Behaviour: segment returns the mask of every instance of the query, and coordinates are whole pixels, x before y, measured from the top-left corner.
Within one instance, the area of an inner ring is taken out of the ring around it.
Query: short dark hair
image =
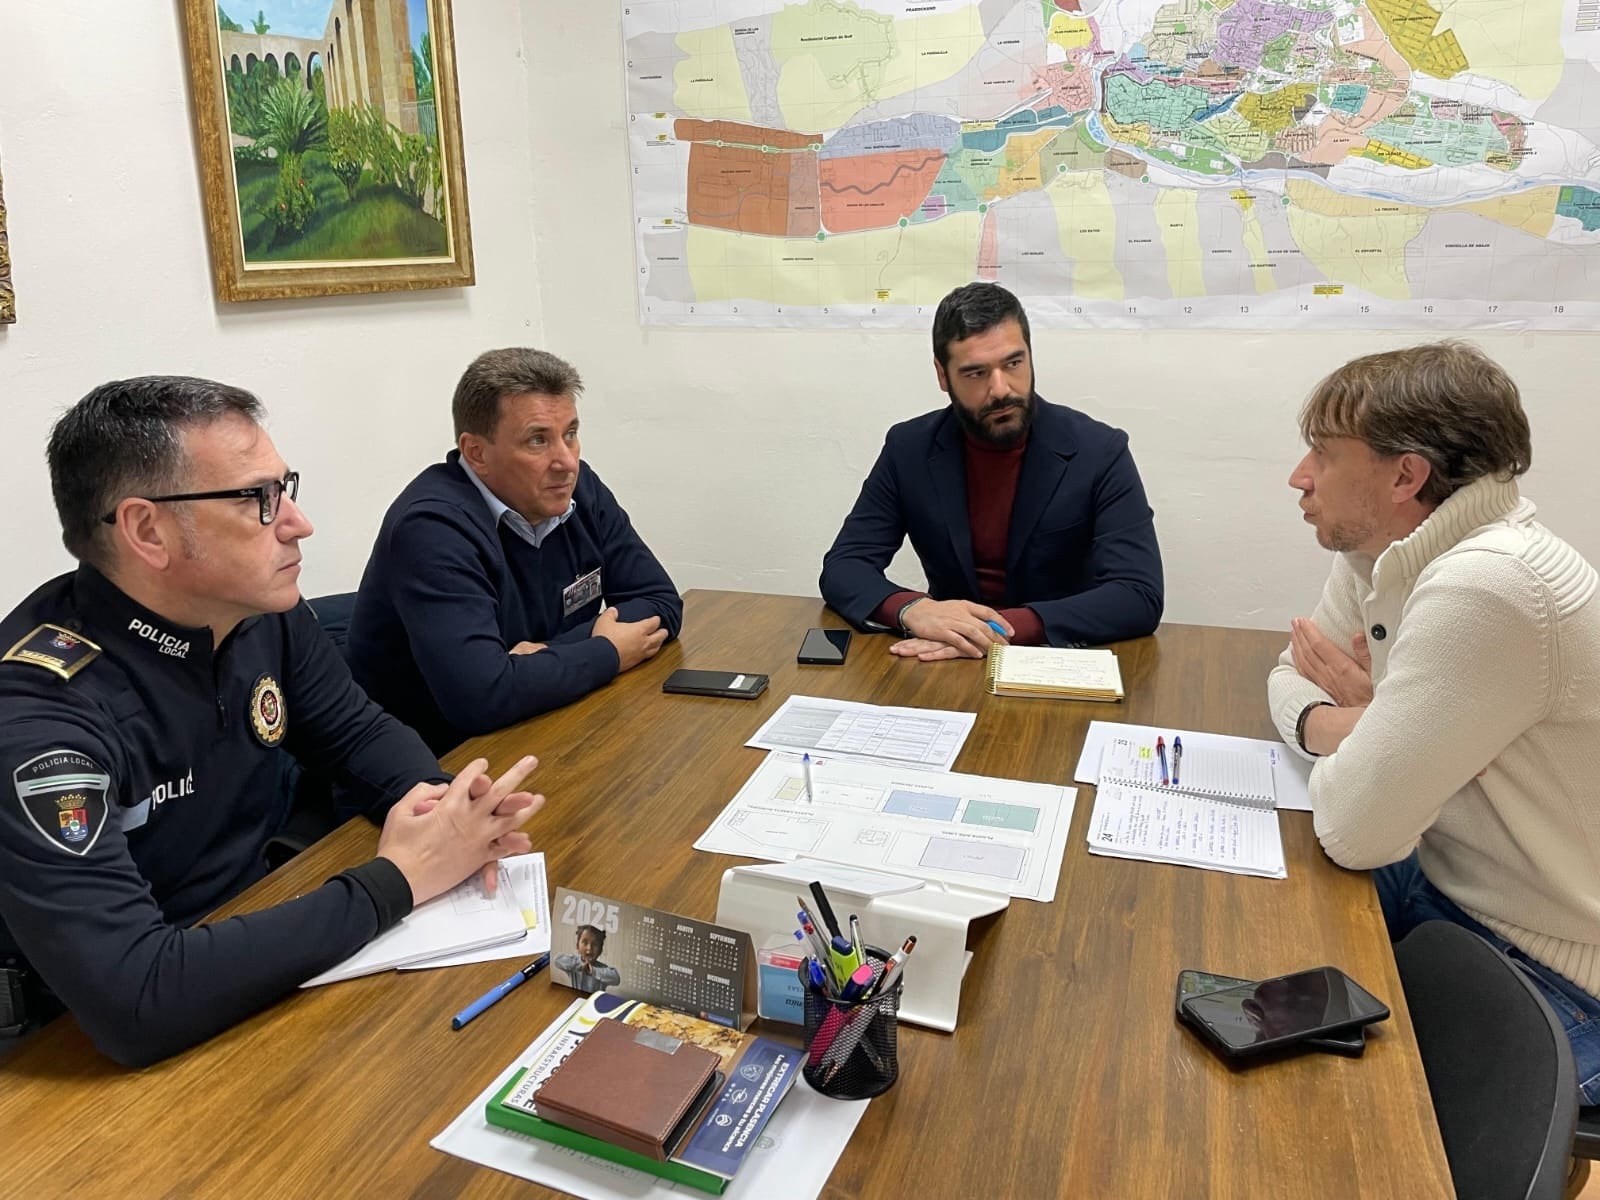
[[[509,395],[534,394],[578,397],[584,387],[576,368],[547,352],[530,348],[513,347],[483,352],[471,363],[459,380],[453,396],[452,411],[456,437],[468,432],[492,440],[499,421],[501,399]]]
[[[597,926],[590,924],[582,924],[576,927],[574,941],[581,937],[585,931],[589,932],[596,943],[596,953],[603,952],[606,936],[605,932]]]
[[[997,284],[978,282],[965,285],[950,292],[940,303],[935,314],[932,332],[934,356],[941,367],[948,367],[950,343],[982,333],[1009,319],[1015,319],[1019,324],[1024,341],[1031,351],[1031,334],[1028,319],[1021,303],[1014,294]]]
[[[188,462],[181,435],[184,430],[234,413],[258,424],[266,415],[258,399],[248,391],[206,379],[178,376],[149,376],[109,382],[93,389],[59,418],[50,432],[47,455],[52,491],[66,549],[78,560],[102,567],[108,558],[110,528],[100,520],[126,497],[183,491]]]
[[[1363,441],[1377,454],[1388,459],[1415,452],[1430,464],[1430,473],[1417,498],[1436,506],[1466,484],[1488,475],[1508,481],[1525,473],[1531,465],[1531,434],[1518,389],[1506,370],[1478,348],[1461,341],[1447,340],[1364,356],[1339,367],[1319,383],[1300,411],[1301,432],[1308,444],[1318,438],[1347,437]]]

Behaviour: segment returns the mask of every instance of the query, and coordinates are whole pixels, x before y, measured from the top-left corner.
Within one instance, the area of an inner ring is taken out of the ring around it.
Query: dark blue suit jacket
[[[1147,635],[1157,627],[1163,610],[1163,576],[1153,519],[1125,433],[1068,408],[1038,401],[1021,468],[1009,528],[1006,564],[1007,595],[998,607],[1030,607],[1041,616],[1050,645],[1100,644]],[[892,594],[908,588],[890,581],[884,572],[907,535],[920,559],[932,598],[980,600],[968,519],[963,433],[949,407],[893,426],[854,507],[823,562],[819,588],[826,602],[856,627],[871,630],[870,615]]]

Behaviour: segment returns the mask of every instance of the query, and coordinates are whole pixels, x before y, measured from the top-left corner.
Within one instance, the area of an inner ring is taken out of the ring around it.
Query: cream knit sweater
[[[1534,520],[1535,505],[1520,498],[1516,483],[1482,478],[1451,496],[1413,532],[1378,555],[1339,554],[1313,616],[1320,630],[1343,648],[1364,629],[1372,655],[1374,701],[1336,753],[1316,761],[1310,780],[1315,829],[1330,858],[1351,869],[1372,868],[1400,860],[1415,847],[1428,880],[1479,921],[1592,994],[1600,995],[1600,602],[1596,602],[1597,572],[1577,552]],[[1282,737],[1293,749],[1296,721],[1306,704],[1332,698],[1299,674],[1287,649],[1268,679],[1269,703]]]

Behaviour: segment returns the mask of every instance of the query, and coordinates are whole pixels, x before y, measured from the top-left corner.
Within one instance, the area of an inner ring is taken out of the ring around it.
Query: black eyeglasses
[[[282,499],[286,495],[292,500],[297,499],[299,472],[290,471],[284,478],[249,487],[202,492],[165,495],[144,498],[152,503],[177,502],[216,499],[235,499],[254,498],[258,501],[260,523],[264,526],[273,522],[280,508]],[[115,524],[117,514],[113,511],[100,518],[105,524]]]

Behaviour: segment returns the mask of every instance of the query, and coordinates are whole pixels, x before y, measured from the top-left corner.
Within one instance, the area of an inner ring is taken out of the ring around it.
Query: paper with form
[[[1113,722],[1093,721],[1074,771],[1075,782],[1093,784],[1098,779],[1106,746],[1117,736],[1152,742],[1158,734],[1170,742],[1174,736],[1182,737],[1185,751],[1184,768],[1188,766],[1190,752],[1207,748],[1253,750],[1264,754],[1271,760],[1276,807],[1280,810],[1311,811],[1309,780],[1312,764],[1291,752],[1279,741]]]
[[[798,755],[772,751],[695,845],[699,850],[781,861],[812,859],[950,883],[1042,902],[1054,899],[1076,795],[1074,788],[954,773],[936,773],[895,765],[826,758],[813,760],[814,797],[808,795]]]
[[[975,713],[927,709],[891,707],[804,696],[790,696],[779,709],[745,744],[752,747],[894,763],[935,770],[950,770],[975,722]]]
[[[1276,812],[1160,790],[1104,782],[1099,786],[1089,826],[1088,841],[1090,853],[1277,878],[1287,877]]]
[[[523,939],[528,931],[521,908],[502,862],[495,896],[490,896],[476,873],[457,887],[417,907],[393,928],[377,937],[340,964],[299,985],[307,988],[393,969],[424,960]]]
[[[1264,751],[1228,748],[1210,744],[1191,745],[1184,740],[1181,757],[1171,741],[1164,747],[1170,769],[1167,783],[1163,783],[1159,751],[1153,739],[1138,739],[1118,735],[1106,746],[1097,782],[1133,784],[1159,790],[1171,790],[1270,809],[1276,806],[1271,760]]]
[[[502,887],[509,885],[523,916],[526,932],[522,937],[481,948],[407,964],[401,970],[422,970],[510,958],[531,958],[551,950],[551,925],[549,913],[549,893],[543,852],[535,852],[501,860]]]

